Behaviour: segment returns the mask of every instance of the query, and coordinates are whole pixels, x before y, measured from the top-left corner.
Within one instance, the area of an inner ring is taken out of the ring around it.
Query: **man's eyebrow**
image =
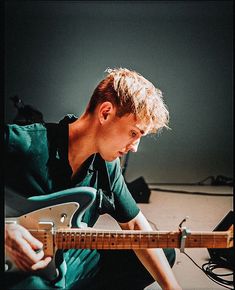
[[[133,126],[138,129],[143,136],[145,133],[145,131],[141,129],[136,125],[137,126]]]

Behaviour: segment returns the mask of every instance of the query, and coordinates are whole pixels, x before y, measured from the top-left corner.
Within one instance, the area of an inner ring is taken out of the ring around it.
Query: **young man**
[[[70,115],[66,116],[59,124],[33,124],[26,126],[10,125],[6,126],[6,185],[26,197],[37,195],[47,194],[72,187],[87,186],[102,190],[102,200],[97,193],[97,199],[85,213],[83,219],[90,227],[94,225],[100,214],[108,213],[115,218],[123,230],[129,229],[151,231],[151,227],[133,199],[127,188],[121,172],[119,158],[129,151],[136,152],[142,136],[159,131],[168,124],[169,114],[163,101],[161,92],[142,76],[134,71],[121,68],[107,70],[108,74],[95,90],[85,111],[80,118]],[[132,251],[128,250],[76,250],[72,249],[64,252],[63,257],[67,265],[67,272],[60,286],[69,289],[123,289],[141,290],[156,279],[163,289],[171,290],[177,290],[181,289],[176,280],[171,269],[175,259],[175,252],[171,249],[141,249]],[[43,250],[38,252],[34,250],[42,248],[42,243],[35,238],[23,226],[8,224],[5,228],[5,240],[7,253],[24,274],[15,275],[8,273],[7,288],[12,289],[49,289],[56,286],[35,275],[36,271],[47,267],[51,260],[50,256],[45,258]]]

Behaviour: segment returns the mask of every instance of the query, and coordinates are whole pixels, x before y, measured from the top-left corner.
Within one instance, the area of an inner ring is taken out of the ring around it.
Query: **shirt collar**
[[[67,114],[59,123],[58,144],[58,152],[60,159],[62,159],[70,169],[72,176],[72,169],[69,163],[68,156],[68,152],[69,132],[69,125],[78,119],[79,118],[72,114]],[[92,154],[84,163],[84,165],[81,173],[86,174],[89,172],[92,172],[96,170],[95,159],[96,154]]]

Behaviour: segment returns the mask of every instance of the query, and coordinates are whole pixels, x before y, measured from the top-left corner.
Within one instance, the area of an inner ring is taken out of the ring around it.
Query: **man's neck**
[[[80,170],[82,165],[92,154],[96,153],[96,146],[94,130],[94,125],[91,129],[91,116],[85,116],[83,115],[77,120],[69,125],[69,138],[68,155],[68,159],[73,172],[73,176]]]

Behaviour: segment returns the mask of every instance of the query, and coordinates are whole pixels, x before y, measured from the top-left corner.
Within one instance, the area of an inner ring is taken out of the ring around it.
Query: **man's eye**
[[[135,131],[131,131],[131,137],[134,138],[138,135],[137,134]]]

